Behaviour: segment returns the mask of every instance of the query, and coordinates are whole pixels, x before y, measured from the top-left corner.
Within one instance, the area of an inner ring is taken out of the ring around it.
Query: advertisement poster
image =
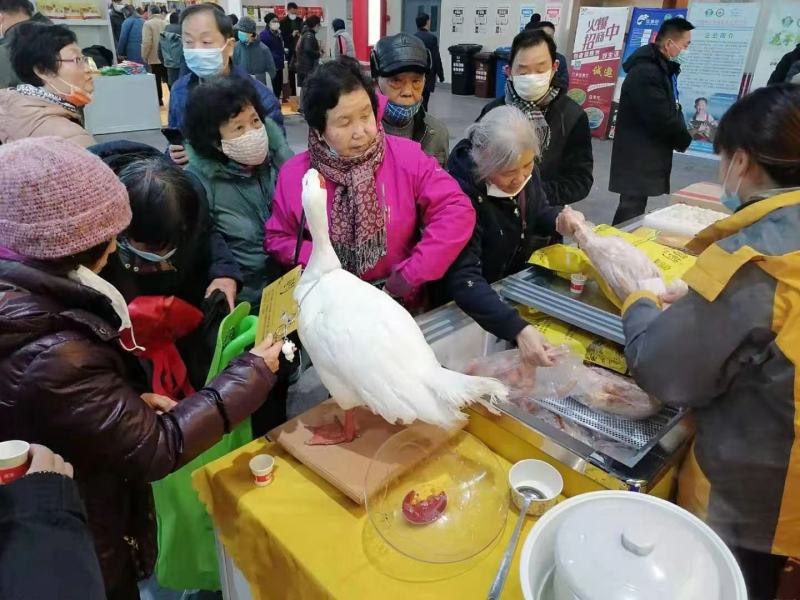
[[[488,15],[489,11],[488,6],[479,6],[475,8],[475,16],[474,20],[475,24],[474,33],[480,35],[488,33]]]
[[[568,95],[586,111],[592,135],[596,137],[604,137],[609,127],[609,120],[623,47],[629,8],[581,7],[578,21],[572,61],[570,67],[570,88]]]
[[[542,20],[551,22],[558,28],[560,22],[562,10],[562,2],[548,2],[545,6],[542,16]]]
[[[758,21],[759,5],[747,3],[696,3],[691,4],[687,18],[697,27],[692,33],[691,49],[687,62],[682,65],[678,81],[679,101],[682,106],[688,129],[693,138],[689,152],[713,157],[713,141],[720,118],[737,99],[741,89],[745,63],[750,49],[755,25]]]
[[[496,8],[495,29],[495,34],[505,34],[509,32],[511,19],[510,15],[511,11],[510,6],[506,5],[504,6],[499,6]]]
[[[780,0],[771,7],[772,12],[767,27],[763,43],[759,53],[750,88],[751,91],[767,84],[768,79],[783,56],[794,49],[800,42],[800,3],[796,0]]]
[[[520,16],[519,31],[523,31],[533,15],[537,10],[535,5],[522,5],[520,8]]]
[[[465,10],[463,6],[456,6],[452,8],[451,19],[451,31],[454,33],[462,33],[464,29],[464,22]]]

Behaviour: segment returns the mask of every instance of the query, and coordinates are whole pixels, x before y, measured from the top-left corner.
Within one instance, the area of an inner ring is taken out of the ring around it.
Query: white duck
[[[471,376],[448,370],[441,366],[412,316],[388,295],[343,269],[329,238],[326,189],[316,169],[310,169],[303,178],[302,204],[314,244],[310,259],[294,293],[300,309],[298,320],[299,336],[326,388],[345,413],[344,426],[337,420],[332,424],[311,428],[314,435],[309,444],[335,444],[352,441],[357,435],[352,409],[363,405],[392,423],[410,423],[418,419],[450,430],[467,419],[460,407],[480,401],[493,410],[492,403],[508,398],[508,389],[496,379]]]

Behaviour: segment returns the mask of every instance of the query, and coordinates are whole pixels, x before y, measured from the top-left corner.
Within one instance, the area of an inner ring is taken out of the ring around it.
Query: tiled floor
[[[612,141],[594,140],[593,145],[595,162],[594,169],[594,184],[590,197],[574,206],[578,209],[584,211],[588,218],[597,223],[610,222],[617,205],[618,196],[608,192],[608,186]],[[447,85],[440,85],[431,98],[430,111],[446,123],[450,131],[451,147],[462,137],[465,129],[477,118],[481,109],[489,100],[470,96],[456,96],[451,94]],[[676,190],[698,181],[716,181],[718,162],[714,160],[676,154],[672,174],[672,189]],[[305,123],[300,115],[285,117],[289,144],[296,153],[306,148],[308,131]],[[98,141],[106,141],[114,139],[127,139],[150,144],[160,148],[166,148],[166,142],[158,130],[97,136]],[[658,208],[667,204],[668,196],[652,198],[649,208]]]

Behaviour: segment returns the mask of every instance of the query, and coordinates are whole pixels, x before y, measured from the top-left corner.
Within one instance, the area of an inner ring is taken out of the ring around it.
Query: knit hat
[[[40,137],[23,139],[0,147],[0,245],[26,257],[41,259],[56,259],[79,253],[111,239],[126,228],[132,219],[127,190],[108,166],[99,158],[73,143],[57,137]]]
[[[256,23],[251,17],[245,16],[239,20],[237,24],[236,29],[245,33],[252,34],[256,34]]]

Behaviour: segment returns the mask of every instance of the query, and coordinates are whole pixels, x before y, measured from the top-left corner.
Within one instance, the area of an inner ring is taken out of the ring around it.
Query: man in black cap
[[[433,157],[444,167],[449,153],[449,133],[444,123],[428,114],[423,106],[422,100],[426,82],[426,75],[431,69],[431,57],[422,40],[405,32],[379,39],[371,54],[370,59],[372,75],[385,99],[381,98],[381,105],[387,100],[381,120],[386,133],[420,142],[424,152]]]

